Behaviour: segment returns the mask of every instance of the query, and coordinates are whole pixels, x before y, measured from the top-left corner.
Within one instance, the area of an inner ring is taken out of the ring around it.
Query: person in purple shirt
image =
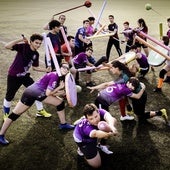
[[[102,56],[98,61],[94,61],[93,65],[92,62],[91,63],[88,59],[92,56],[93,50],[92,48],[88,47],[87,47],[85,52],[82,52],[77,55],[73,58],[73,63],[76,69],[83,68],[85,68],[87,66],[93,67],[94,66],[96,67],[105,62],[107,62],[107,60],[105,56]],[[92,73],[91,70],[89,70],[85,73],[87,73],[86,78],[86,86],[94,86],[95,84],[96,83],[92,82],[91,77],[92,77]],[[79,84],[79,72],[77,72],[76,75],[76,84]]]
[[[61,94],[61,90],[64,90],[64,82],[60,80],[59,75],[55,72],[51,72],[46,74],[41,78],[41,79],[35,82],[31,85],[25,89],[20,100],[16,105],[12,112],[4,122],[0,131],[0,144],[5,145],[9,143],[5,138],[4,136],[7,130],[13,122],[13,121],[17,120],[20,116],[22,114],[30,108],[36,100],[41,101],[47,104],[51,104],[57,108],[57,111],[60,121],[59,129],[65,129],[70,130],[74,128],[74,126],[67,123],[66,124],[65,115],[65,104],[62,98],[56,97],[60,92]],[[61,73],[64,77],[68,72],[69,68],[68,64],[64,63],[61,67]]]
[[[142,53],[138,51],[138,49],[136,45],[132,45],[130,48],[130,50],[135,52],[136,54],[136,58],[137,64],[135,64],[135,65],[137,69],[140,74],[141,77],[143,77],[148,73],[150,66],[148,62],[147,56]]]
[[[78,147],[78,149],[77,151],[80,156],[84,156],[88,164],[94,168],[97,168],[101,166],[101,159],[97,146],[97,139],[107,138],[118,134],[116,127],[116,120],[110,113],[103,109],[99,109],[92,103],[88,104],[87,104],[84,106],[83,113],[85,117],[77,124],[73,132],[73,137]],[[111,132],[105,132],[98,129],[97,126],[100,121],[106,121],[111,129]],[[105,147],[107,146],[102,146]]]
[[[28,41],[24,36],[21,38],[10,42],[5,45],[5,48],[17,52],[15,58],[8,71],[7,82],[7,89],[5,97],[3,104],[4,116],[4,121],[8,116],[10,111],[11,103],[15,95],[19,88],[23,85],[27,87],[35,82],[34,81],[31,77],[29,71],[30,68],[32,67],[34,71],[46,72],[50,72],[50,68],[45,68],[39,67],[39,54],[37,50],[38,50],[41,45],[43,38],[41,35],[37,34],[33,34],[30,38],[30,43],[28,43]],[[44,110],[41,102],[36,101],[37,111],[38,109],[37,115],[39,116],[50,117],[51,115]]]
[[[130,22],[126,21],[123,23],[124,29],[123,31],[125,32],[123,33],[124,35],[125,40],[120,42],[122,42],[122,43],[126,42],[125,53],[129,52],[130,48],[130,46],[132,46],[134,40],[134,36],[133,29],[129,27],[129,23]]]
[[[99,92],[97,98],[95,99],[95,103],[98,108],[102,108],[108,111],[109,111],[109,106],[114,103],[117,102],[125,96],[127,96],[133,98],[139,99],[142,95],[145,89],[145,85],[143,83],[140,83],[138,79],[134,77],[132,77],[126,82],[128,83],[115,83],[114,81],[108,82],[103,83],[96,86],[90,87],[86,87],[89,88],[91,90],[91,94],[94,90],[99,90]],[[140,84],[141,84],[141,89],[138,93],[134,93],[132,92],[138,88]],[[111,67],[110,70],[112,69]]]

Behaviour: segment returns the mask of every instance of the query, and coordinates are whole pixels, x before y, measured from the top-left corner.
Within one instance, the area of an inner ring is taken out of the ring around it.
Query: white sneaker
[[[100,151],[102,151],[107,154],[113,154],[113,152],[109,150],[107,146],[105,145],[98,144],[100,145],[96,146],[102,150]]]
[[[122,115],[120,118],[121,121],[128,120],[133,120],[134,118],[134,116],[131,116],[127,115],[123,117]]]
[[[77,152],[79,156],[84,156],[83,151],[82,153],[79,147],[78,146]]]

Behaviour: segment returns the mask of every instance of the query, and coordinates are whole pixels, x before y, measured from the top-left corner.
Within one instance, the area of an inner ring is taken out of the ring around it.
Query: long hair
[[[117,68],[125,74],[127,74],[128,77],[132,77],[133,76],[128,67],[124,64],[117,60],[116,60],[111,63],[113,67]]]

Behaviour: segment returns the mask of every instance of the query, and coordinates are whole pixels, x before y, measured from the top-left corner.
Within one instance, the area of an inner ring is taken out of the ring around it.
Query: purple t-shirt
[[[148,60],[146,56],[145,55],[141,53],[142,57],[140,59],[136,59],[138,63],[141,68],[148,68],[149,66]]]
[[[170,28],[167,32],[167,35],[170,39]]]
[[[132,95],[132,91],[127,87],[125,83],[121,83],[123,84],[114,84],[104,89],[99,92],[100,97],[105,100],[108,104],[109,105],[110,105],[115,102],[119,101],[122,97],[127,96],[131,97],[130,96]]]
[[[98,129],[97,126],[94,126],[90,124],[86,118],[85,118],[80,121],[82,122],[79,122],[76,126],[74,130],[73,135],[75,142],[79,143],[83,142],[84,143],[96,142],[97,140],[97,138],[91,138],[90,136],[90,132],[95,129]],[[106,112],[107,114],[107,111],[103,109],[98,109],[100,115],[100,119],[101,121],[104,120],[104,116]]]
[[[39,66],[39,53],[36,51],[32,51],[29,44],[21,43],[23,44],[17,44],[13,46],[12,50],[18,51],[17,52],[17,53],[13,62],[9,69],[8,74],[12,76],[16,76],[19,77],[24,76],[28,73],[29,69],[31,66],[35,66],[35,67]]]
[[[78,65],[82,65],[88,62],[87,56],[85,52],[82,52],[80,53],[73,58],[73,63]]]
[[[34,83],[39,88],[43,90],[44,90],[48,89],[52,91],[58,86],[59,82],[59,78],[58,74],[55,73],[57,72],[51,72],[46,74],[40,79],[40,80]]]

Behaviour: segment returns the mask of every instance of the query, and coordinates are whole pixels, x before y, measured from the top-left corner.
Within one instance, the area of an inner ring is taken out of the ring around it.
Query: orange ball
[[[85,1],[84,6],[88,7],[87,8],[91,7],[92,3],[89,1]]]

